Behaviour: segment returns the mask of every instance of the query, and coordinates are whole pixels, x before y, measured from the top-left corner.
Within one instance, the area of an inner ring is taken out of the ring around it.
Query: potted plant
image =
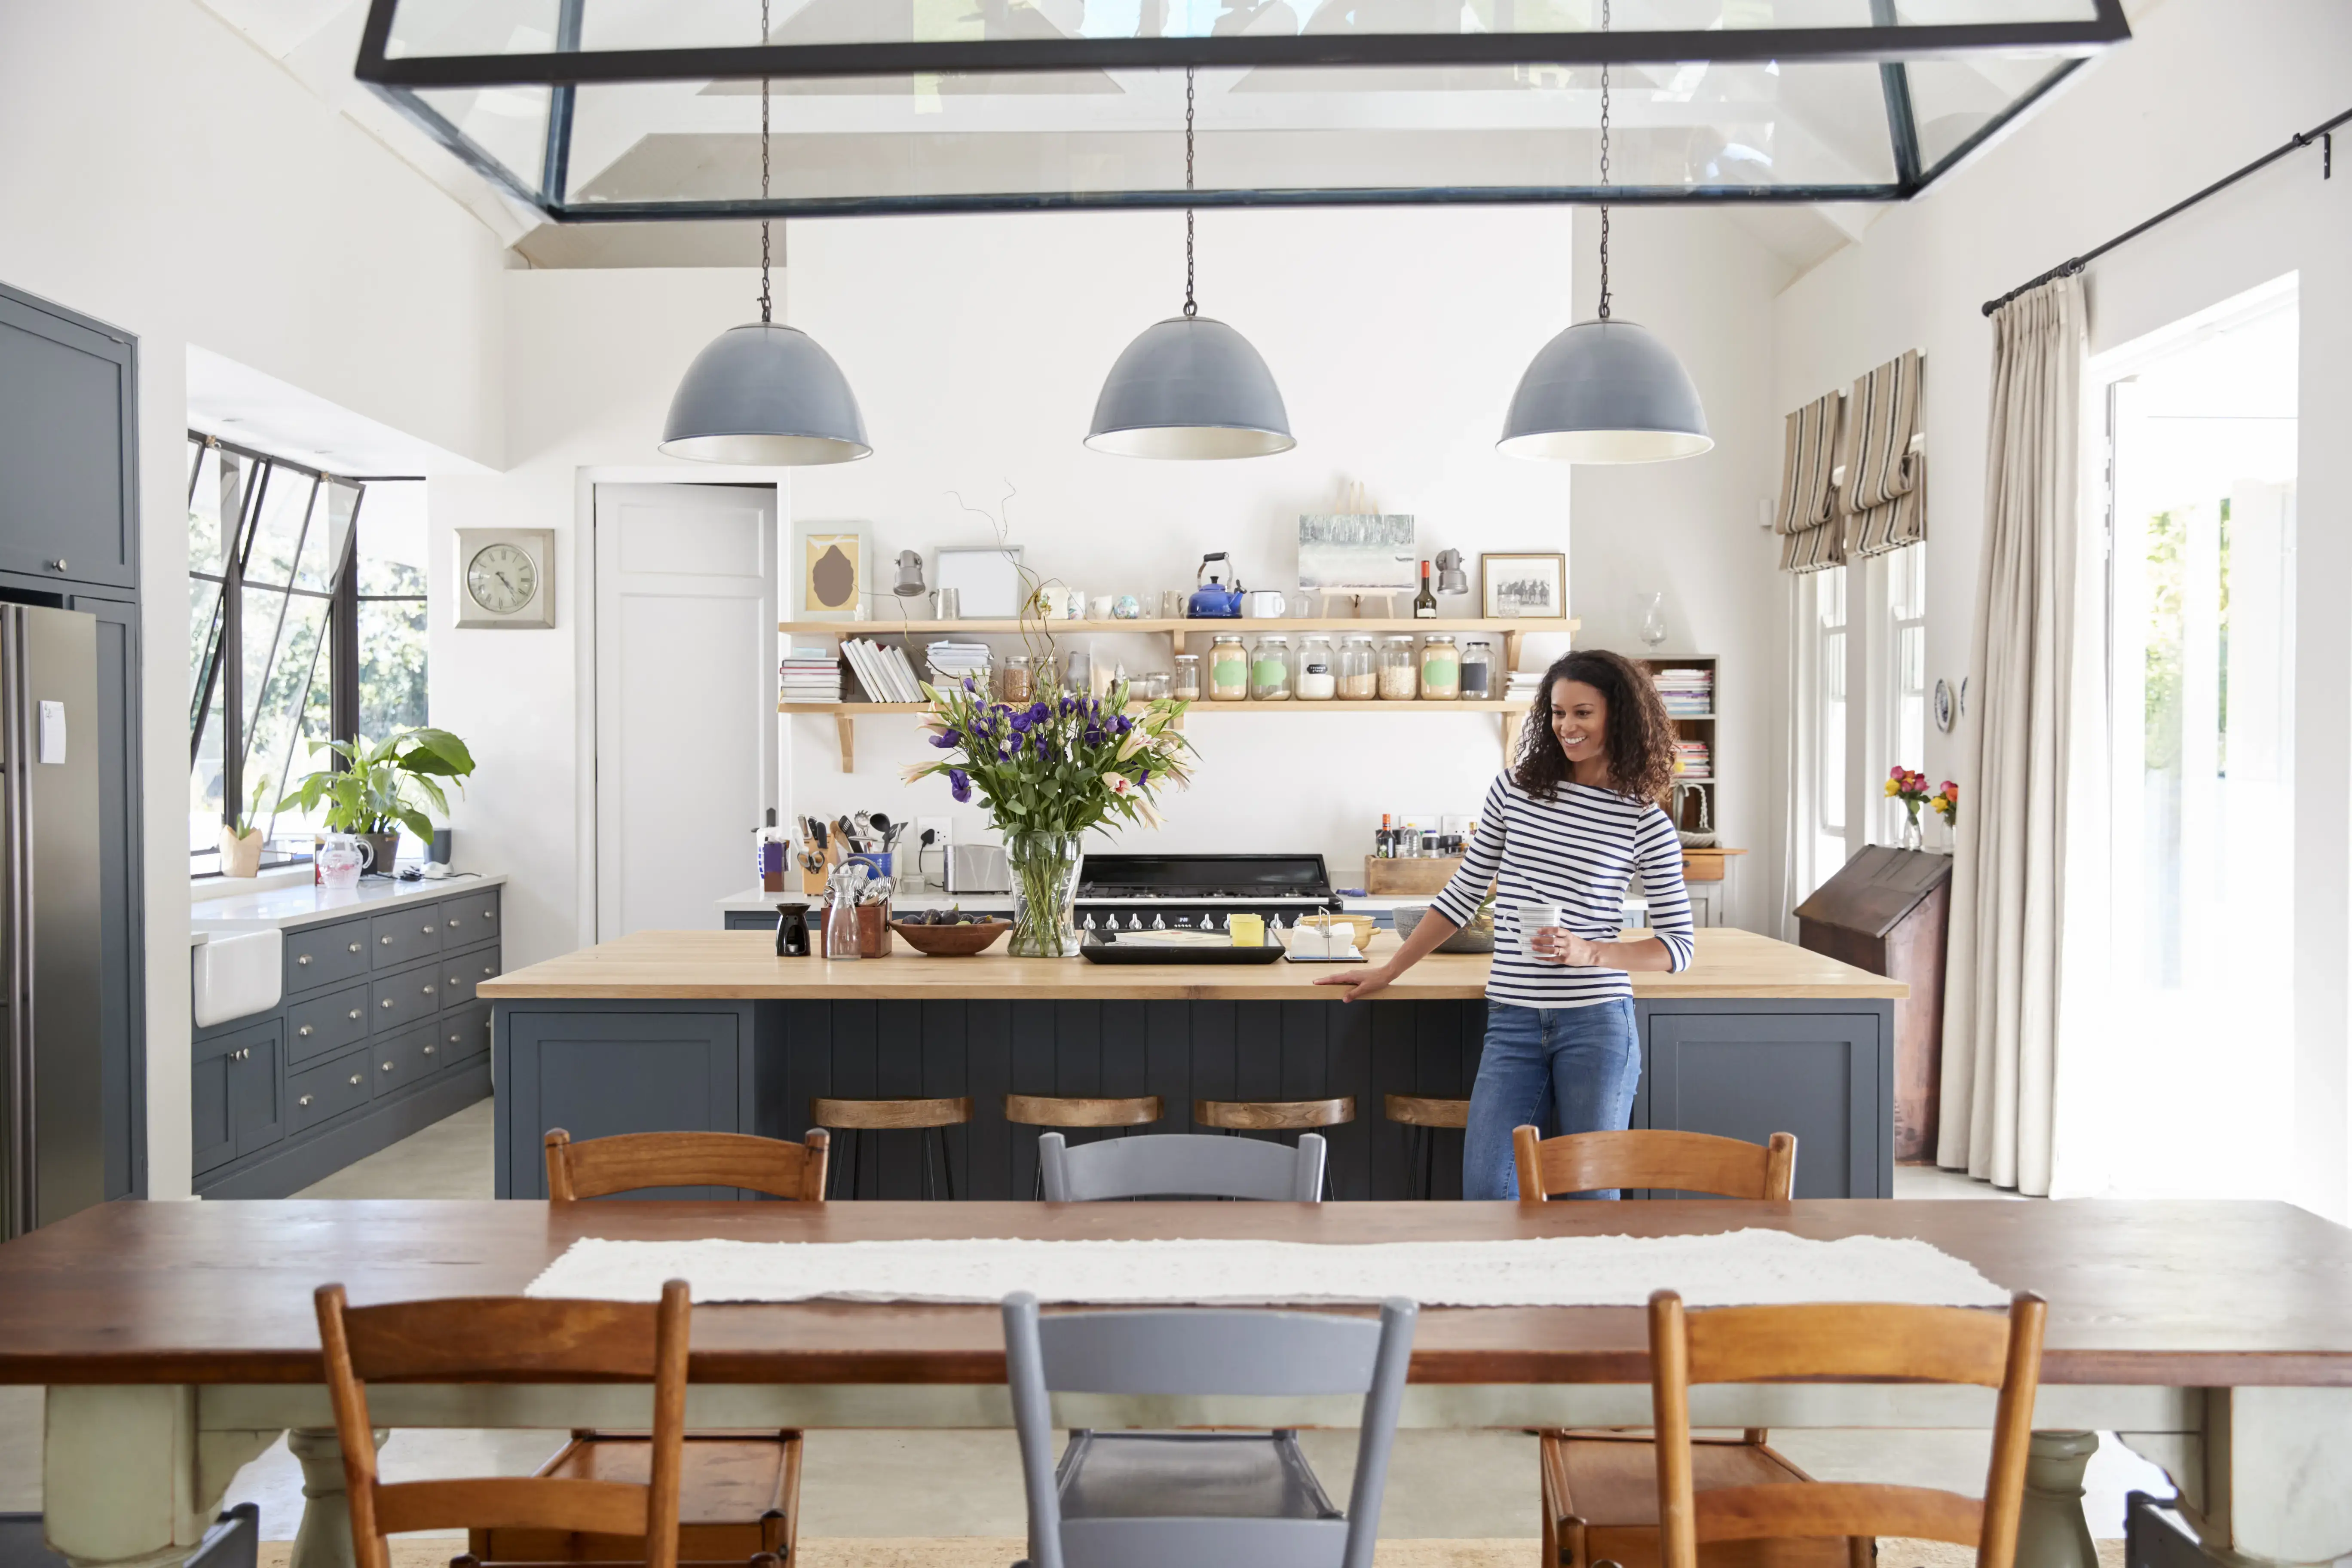
[[[256,822],[268,783],[266,774],[257,780],[247,812],[223,824],[220,836],[220,875],[226,878],[251,879],[257,877],[259,855],[267,835]]]
[[[313,757],[323,749],[342,764],[311,772],[278,805],[280,810],[292,806],[308,815],[325,803],[328,831],[358,835],[372,845],[371,868],[390,874],[401,826],[429,844],[434,825],[410,794],[411,788],[445,818],[449,809],[440,779],[464,780],[475,768],[466,743],[448,731],[423,727],[401,731],[373,745],[364,739],[312,741],[308,745]]]
[[[1052,688],[1024,706],[992,702],[970,677],[956,685],[921,688],[933,707],[931,744],[951,754],[905,769],[907,782],[944,773],[957,802],[970,802],[977,791],[1004,842],[1015,895],[1014,926],[1008,948],[1016,956],[1076,956],[1079,945],[1071,910],[1084,832],[1108,828],[1115,819],[1157,827],[1163,821],[1151,801],[1161,783],[1189,783],[1189,743],[1175,726],[1187,705],[1180,700],[1156,700],[1130,717],[1126,682],[1098,700]]]

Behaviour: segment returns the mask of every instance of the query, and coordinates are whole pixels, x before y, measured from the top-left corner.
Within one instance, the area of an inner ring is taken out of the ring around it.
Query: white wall
[[[1927,355],[1925,416],[1930,455],[1928,679],[1958,679],[1968,670],[1980,543],[1991,336],[1980,303],[2160,210],[2285,138],[2344,109],[2352,11],[2335,0],[2174,0],[2141,15],[2135,41],[2095,64],[2012,135],[1918,201],[1886,213],[1862,239],[1787,289],[1775,310],[1773,411],[1782,414],[1911,347]],[[2296,737],[2298,773],[2312,792],[2280,832],[2296,885],[2292,907],[2249,913],[2282,925],[2278,970],[2245,983],[2295,987],[2297,1010],[2297,1200],[2336,1218],[2348,1212],[2347,1054],[2352,1047],[2344,972],[2352,945],[2352,822],[2340,803],[2352,756],[2352,628],[2342,613],[2342,589],[2352,570],[2352,459],[2338,435],[2352,419],[2352,383],[2343,354],[2352,337],[2352,177],[2321,181],[2315,152],[2296,155],[2095,264],[2086,276],[2095,351],[2117,344],[2288,271],[2301,269],[2302,425]],[[1964,767],[1969,719],[1948,736],[1929,732],[1927,772],[1973,787]],[[2227,1071],[2225,1045],[2216,1041],[2215,1071]]]
[[[502,450],[497,282],[503,262],[495,242],[474,218],[190,0],[77,0],[77,4],[0,5],[0,279],[138,335],[146,802],[149,1170],[153,1196],[187,1194],[189,1113],[185,711],[189,659],[184,449],[187,347],[202,345],[467,458],[495,465]]]

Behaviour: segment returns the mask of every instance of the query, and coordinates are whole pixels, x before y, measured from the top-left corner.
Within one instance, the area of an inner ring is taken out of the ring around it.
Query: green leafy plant
[[[420,727],[397,731],[381,742],[371,743],[364,739],[310,741],[311,756],[326,750],[345,765],[312,771],[278,803],[278,809],[296,808],[307,815],[324,804],[330,831],[360,834],[387,832],[403,826],[419,839],[430,841],[434,826],[411,791],[446,818],[449,807],[441,780],[462,781],[474,771],[474,762],[463,741],[446,731]]]
[[[268,780],[266,774],[257,779],[247,808],[244,813],[232,818],[229,826],[232,836],[240,840],[251,836],[257,831],[257,823],[268,785]]]

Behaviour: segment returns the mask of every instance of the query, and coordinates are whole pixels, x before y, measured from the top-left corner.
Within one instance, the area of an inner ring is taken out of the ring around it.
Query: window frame
[[[1898,763],[1926,772],[1930,716],[1927,661],[1927,610],[1926,542],[1921,541],[1874,557],[1874,595],[1879,602],[1885,643],[1872,659],[1877,749],[1884,752],[1871,776],[1880,782]],[[1906,757],[1905,701],[1904,641],[1906,631],[1915,631],[1918,637],[1920,680],[1918,691],[1919,744],[1916,760]],[[1907,815],[1901,802],[1880,792],[1877,801],[1882,822],[1880,843],[1899,844]],[[1897,591],[1899,573],[1911,573],[1916,595],[1906,614]]]

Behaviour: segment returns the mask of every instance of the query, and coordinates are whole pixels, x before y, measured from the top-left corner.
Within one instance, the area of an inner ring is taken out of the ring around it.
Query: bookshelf
[[[1723,758],[1718,740],[1718,717],[1723,710],[1720,659],[1716,656],[1643,657],[1633,660],[1659,681],[1679,743],[1706,749],[1706,773],[1677,773],[1676,783],[1687,787],[1674,807],[1677,830],[1722,832],[1718,789]],[[1722,921],[1721,894],[1729,858],[1747,853],[1741,848],[1685,849],[1685,874],[1698,924],[1714,925]],[[1697,682],[1677,683],[1671,672],[1694,672],[1702,678],[1706,695],[1703,709],[1690,699]]]

